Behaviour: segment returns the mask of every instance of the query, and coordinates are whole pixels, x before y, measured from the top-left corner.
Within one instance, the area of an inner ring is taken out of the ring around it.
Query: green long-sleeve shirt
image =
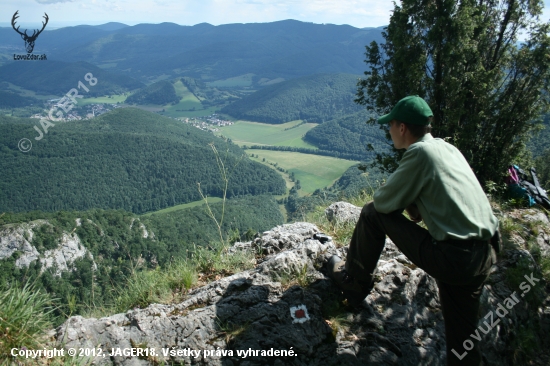
[[[374,205],[376,210],[382,213],[388,213],[406,208],[410,204],[415,203],[432,237],[439,241],[453,238],[458,239],[478,239],[483,240],[490,239],[498,227],[498,220],[493,214],[489,202],[478,181],[466,160],[459,150],[455,147],[438,138],[433,138],[431,134],[427,134],[411,145],[404,154],[398,168],[388,179],[386,183],[374,193]]]

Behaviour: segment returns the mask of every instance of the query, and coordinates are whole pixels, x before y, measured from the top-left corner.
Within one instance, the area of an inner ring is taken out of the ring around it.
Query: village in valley
[[[89,104],[84,106],[73,108],[67,113],[64,113],[62,117],[59,120],[64,122],[91,119],[117,108],[122,108],[125,106],[121,104],[101,103]],[[228,120],[220,119],[219,115],[215,113],[207,116],[197,117],[180,117],[176,118],[172,117],[167,117],[181,121],[184,123],[205,131],[218,132],[220,127],[229,126],[233,124],[234,122]],[[51,99],[46,102],[44,111],[41,113],[37,113],[31,116],[31,118],[41,119],[48,118],[49,111],[56,108],[62,111],[61,99]]]
[[[208,116],[192,118],[184,117],[178,118],[183,122],[191,125],[202,130],[207,131],[215,132],[220,131],[218,127],[229,126],[233,124],[233,122],[228,120],[224,120],[219,118],[218,114],[213,114]]]
[[[84,106],[71,108],[68,112],[59,117],[58,120],[63,121],[72,121],[89,119],[93,118],[117,108],[123,107],[119,104],[101,103],[89,104]],[[29,117],[39,119],[48,118],[49,111],[56,109],[63,111],[62,98],[57,99],[51,99],[44,103],[45,107],[44,112],[35,114]]]

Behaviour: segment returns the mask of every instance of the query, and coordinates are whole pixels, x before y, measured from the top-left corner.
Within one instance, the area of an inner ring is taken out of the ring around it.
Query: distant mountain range
[[[87,97],[118,94],[144,87],[144,84],[126,75],[109,72],[89,63],[83,61],[70,63],[58,61],[37,62],[31,64],[27,62],[14,62],[6,64],[0,67],[0,81],[9,82],[23,88],[42,94],[57,95],[61,97],[72,89],[77,88],[78,94]],[[86,77],[87,73],[92,75]],[[84,86],[78,84],[80,81]]]
[[[36,42],[34,54],[46,53],[49,61],[63,61],[68,62],[85,61],[109,70],[123,73],[143,81],[151,80],[162,75],[199,77],[205,80],[217,80],[252,73],[261,78],[273,79],[281,77],[287,79],[318,73],[343,73],[360,74],[364,69],[364,46],[374,40],[381,41],[381,28],[361,29],[346,25],[314,24],[291,20],[269,23],[231,24],[215,26],[205,23],[189,26],[181,26],[173,23],[126,25],[119,23],[109,23],[98,26],[84,26],[68,27],[44,32]],[[4,56],[3,63],[7,63],[12,53],[24,53],[23,42],[11,28],[0,28],[0,51]]]

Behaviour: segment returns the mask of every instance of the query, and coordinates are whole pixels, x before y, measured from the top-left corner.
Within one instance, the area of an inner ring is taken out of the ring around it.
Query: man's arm
[[[373,198],[375,209],[382,213],[389,213],[398,210],[402,210],[406,208],[416,200],[420,193],[424,184],[425,178],[425,166],[426,168],[425,155],[420,147],[415,147],[406,151],[401,160],[397,169],[388,179],[386,183],[376,191]]]

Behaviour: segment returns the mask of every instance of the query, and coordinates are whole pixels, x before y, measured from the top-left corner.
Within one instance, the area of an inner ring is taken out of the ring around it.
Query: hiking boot
[[[353,307],[358,307],[370,292],[372,289],[374,284],[372,281],[370,284],[358,281],[347,272],[345,268],[345,261],[341,260],[337,255],[333,255],[327,263],[328,277],[332,279],[342,291],[343,295],[347,300],[349,305]]]

